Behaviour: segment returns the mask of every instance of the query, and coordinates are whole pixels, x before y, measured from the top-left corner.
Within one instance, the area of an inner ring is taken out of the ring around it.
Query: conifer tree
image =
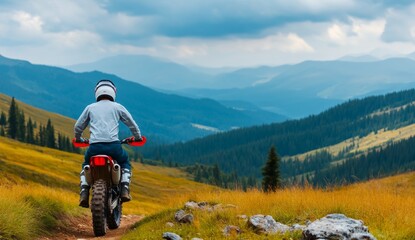
[[[4,126],[2,127],[6,126],[7,122],[7,118],[5,113],[2,111],[0,117],[0,126]]]
[[[33,123],[30,117],[29,118],[26,128],[26,142],[32,144],[36,143],[35,142],[34,130]]]
[[[0,126],[0,136],[5,136],[5,133],[4,126]]]
[[[56,148],[56,141],[55,137],[54,128],[52,124],[50,119],[48,119],[47,125],[45,131],[45,142],[46,146],[52,148]]]
[[[8,123],[7,136],[13,139],[15,139],[17,138],[18,130],[18,107],[15,101],[14,97],[13,96],[9,110],[8,119]]]
[[[222,182],[221,178],[221,174],[218,164],[216,163],[213,168],[212,172],[213,174],[214,184],[218,186],[221,186],[221,182]]]
[[[268,159],[265,165],[262,170],[263,178],[262,184],[263,190],[264,192],[268,192],[272,191],[275,192],[277,188],[279,188],[281,184],[279,167],[280,159],[276,152],[276,150],[274,146],[272,146],[269,151],[268,158]]]
[[[45,137],[45,128],[41,123],[39,127],[38,140],[38,145],[43,146],[47,145],[46,144]]]
[[[63,136],[59,133],[58,134],[58,141],[57,148],[60,150],[65,150],[64,141],[64,140]]]
[[[17,139],[20,141],[25,141],[26,137],[26,131],[25,116],[23,111],[19,111],[17,121]]]

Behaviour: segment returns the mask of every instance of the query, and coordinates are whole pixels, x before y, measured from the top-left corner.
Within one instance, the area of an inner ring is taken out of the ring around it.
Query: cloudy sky
[[[12,58],[26,59],[32,62],[51,65],[69,65],[94,61],[105,57],[123,54],[145,54],[168,59],[181,63],[213,67],[275,65],[300,62],[306,60],[325,60],[334,59],[347,55],[363,55],[368,54],[379,57],[386,57],[412,53],[415,49],[415,6],[412,1],[378,0],[167,0],[33,0],[1,0],[0,5],[0,54]]]

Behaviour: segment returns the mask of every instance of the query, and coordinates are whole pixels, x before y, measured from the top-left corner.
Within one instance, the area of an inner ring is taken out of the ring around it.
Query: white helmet
[[[105,80],[100,80],[97,84],[95,88],[95,97],[97,101],[101,100],[102,97],[108,97],[111,101],[115,101],[116,97],[116,88],[113,82],[109,80],[103,79]]]

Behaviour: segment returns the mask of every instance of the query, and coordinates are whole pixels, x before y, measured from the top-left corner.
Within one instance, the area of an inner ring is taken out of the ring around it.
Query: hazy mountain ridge
[[[119,94],[116,100],[123,104],[135,117],[145,134],[159,137],[169,141],[176,140],[184,140],[205,135],[211,132],[192,127],[192,123],[208,126],[222,130],[282,120],[282,116],[274,115],[266,118],[226,107],[213,100],[207,99],[192,99],[172,94],[166,94],[158,92],[139,84],[124,80],[116,76],[95,71],[82,73],[75,73],[62,68],[31,64],[24,61],[8,59],[0,56],[0,74],[1,92],[25,102],[46,110],[59,113],[75,119],[79,116],[85,106],[95,101],[93,92],[96,82],[100,79],[111,79],[116,83]]]
[[[255,105],[265,110],[285,115],[291,118],[298,118],[305,117],[311,114],[317,114],[335,105],[352,98],[369,96],[407,89],[415,87],[415,62],[411,54],[387,59],[376,58],[370,55],[358,56],[346,56],[337,60],[325,61],[307,61],[296,64],[276,66],[266,66],[243,68],[230,71],[219,71],[215,74],[209,74],[205,71],[179,64],[170,61],[142,55],[118,56],[102,60],[97,62],[73,67],[83,70],[104,70],[124,76],[130,76],[126,79],[137,81],[156,88],[175,92],[185,96],[194,97],[206,97],[221,101],[244,101]]]

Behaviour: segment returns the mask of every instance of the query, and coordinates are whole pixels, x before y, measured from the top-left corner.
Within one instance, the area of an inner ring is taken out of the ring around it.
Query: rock
[[[170,240],[182,240],[182,238],[178,235],[174,233],[170,232],[166,232],[164,233],[163,234],[163,239]]]
[[[293,224],[290,229],[291,231],[295,231],[299,230],[303,231],[306,227],[305,225],[295,224]]]
[[[228,225],[224,228],[223,233],[224,236],[229,236],[233,235],[233,236],[237,235],[241,233],[241,229],[239,227],[232,225]]]
[[[209,206],[211,205],[207,202],[199,202],[198,205],[200,208],[207,207],[205,206]]]
[[[193,238],[190,240],[202,240],[204,239],[198,238]]]
[[[193,221],[193,215],[191,214],[186,214],[184,210],[179,210],[179,211],[175,213],[175,217],[176,221],[178,221],[180,223],[192,223]]]
[[[208,211],[210,212],[214,210],[212,206],[207,202],[201,202],[197,203],[193,201],[188,201],[190,202],[186,202],[184,207],[187,209],[196,210],[201,210]]]
[[[260,215],[255,215],[250,217],[248,223],[249,225],[253,227],[256,232],[261,233],[271,234],[278,233],[285,233],[285,232],[290,230],[290,227],[288,226],[275,221],[270,215],[265,216],[258,214]]]
[[[313,222],[306,227],[303,232],[304,239],[308,240],[317,239],[328,239],[345,240],[349,239],[358,240],[377,240],[374,236],[368,232],[368,227],[364,226],[362,221],[349,218],[342,214],[329,214],[329,215]]]
[[[198,203],[197,203],[193,201],[188,201],[190,202],[186,202],[184,207],[188,209],[193,209],[191,210],[199,209],[199,207]]]
[[[168,227],[174,227],[174,224],[171,222],[167,222],[166,225]]]

